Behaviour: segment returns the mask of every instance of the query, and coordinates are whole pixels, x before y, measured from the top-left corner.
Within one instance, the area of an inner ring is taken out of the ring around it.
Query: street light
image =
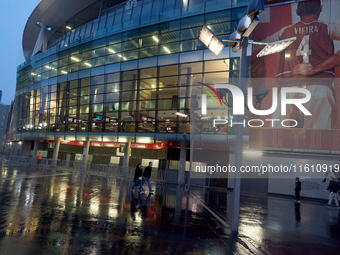
[[[259,13],[265,10],[263,0],[250,0],[247,11],[247,15],[240,20],[236,31],[230,35],[229,40],[221,40],[208,28],[204,24],[199,35],[199,38],[217,57],[225,46],[213,47],[215,45],[210,43],[213,41],[229,42],[228,46],[232,48],[234,53],[240,51],[240,68],[239,77],[240,83],[239,87],[245,95],[246,62],[248,43],[265,45],[266,47],[259,53],[258,57],[278,52],[283,50],[291,44],[296,38],[292,38],[274,43],[257,43],[252,41],[248,41],[248,38],[251,34],[259,22]],[[231,228],[232,232],[238,232],[239,217],[241,172],[236,171],[234,180],[233,197],[233,206]],[[238,125],[236,131],[235,158],[235,163],[236,169],[240,169],[242,161],[243,133],[243,125]],[[237,123],[243,123],[244,119],[244,115],[237,115]],[[267,91],[264,91],[255,96],[260,100]]]

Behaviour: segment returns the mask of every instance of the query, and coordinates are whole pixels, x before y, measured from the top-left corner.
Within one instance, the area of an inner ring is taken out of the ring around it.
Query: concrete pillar
[[[58,159],[59,152],[60,146],[60,142],[61,138],[57,138],[56,140],[53,156],[53,161],[55,165],[56,163],[56,162]]]
[[[181,184],[185,184],[185,174],[186,156],[186,149],[187,145],[186,141],[181,141],[180,158],[180,164],[178,176],[178,183]]]
[[[81,169],[82,173],[84,171],[86,171],[86,166],[88,155],[90,145],[90,141],[87,139],[85,142],[83,150],[82,168]]]
[[[128,167],[129,165],[129,154],[131,145],[131,141],[129,138],[126,143],[125,151],[124,154],[123,167]]]
[[[37,157],[39,144],[39,140],[35,140],[33,152],[33,156],[31,157],[36,158]]]

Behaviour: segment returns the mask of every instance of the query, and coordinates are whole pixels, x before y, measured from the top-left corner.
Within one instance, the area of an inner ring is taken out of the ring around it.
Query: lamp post
[[[199,39],[217,56],[219,55],[225,46],[223,42],[229,42],[228,46],[231,47],[233,52],[236,52],[240,50],[240,63],[239,82],[239,86],[244,95],[245,93],[246,64],[247,48],[249,43],[253,44],[266,45],[256,57],[260,57],[282,51],[284,49],[290,45],[296,38],[291,38],[281,41],[273,43],[254,42],[247,40],[259,22],[259,13],[265,10],[263,0],[250,0],[248,5],[247,14],[240,20],[236,31],[231,34],[229,40],[221,40],[204,24],[199,34]],[[235,158],[235,166],[237,170],[234,177],[233,200],[233,204],[231,228],[232,232],[238,232],[239,216],[240,198],[241,174],[238,170],[240,169],[242,161],[243,133],[244,125],[238,125],[236,131]],[[244,115],[237,115],[237,123],[243,123],[244,119]]]
[[[188,182],[188,193],[190,192],[191,184],[191,174],[193,158],[194,139],[195,131],[196,114],[195,110],[197,110],[193,107],[191,107],[189,116],[193,118],[192,130],[190,134],[190,161],[189,165]],[[180,112],[176,112],[176,115],[186,118],[188,117],[188,115]]]

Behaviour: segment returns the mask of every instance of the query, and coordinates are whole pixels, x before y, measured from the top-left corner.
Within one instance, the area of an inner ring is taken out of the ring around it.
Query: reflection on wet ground
[[[224,190],[205,190],[192,188],[192,195],[188,196],[183,187],[172,185],[153,185],[154,194],[131,192],[131,182],[106,181],[99,178],[65,173],[45,172],[38,168],[32,170],[12,167],[5,161],[0,159],[1,168],[0,183],[0,254],[139,254],[327,254],[340,254],[340,228],[339,211],[325,206],[320,202],[305,202],[294,204],[293,199],[249,194],[242,194],[240,213],[240,234],[236,236],[229,235],[230,230],[218,221],[217,216],[229,224],[232,208],[232,193]],[[209,210],[213,211],[216,215],[210,214]]]
[[[33,178],[25,178],[26,170],[12,168],[3,162],[0,180],[0,254],[156,254],[179,254],[183,253],[194,254],[206,253],[211,254],[227,254],[229,249],[225,241],[220,236],[224,232],[215,230],[214,222],[206,219],[210,216],[190,198],[186,214],[187,195],[183,189],[176,186],[155,186],[154,194],[140,194],[136,191],[131,193],[131,182],[108,182],[95,177],[86,178],[80,175],[64,174],[54,174],[43,172],[38,168],[30,172],[29,176],[37,176]]]

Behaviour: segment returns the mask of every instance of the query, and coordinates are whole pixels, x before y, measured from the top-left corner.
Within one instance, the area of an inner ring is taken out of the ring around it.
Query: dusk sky
[[[25,61],[22,49],[22,37],[24,28],[30,15],[38,4],[39,4],[40,0],[28,0],[6,1],[1,0],[0,3],[0,8],[2,11],[0,18],[0,31],[1,39],[0,44],[1,48],[0,55],[0,69],[1,71],[0,88],[3,92],[1,104],[10,104],[12,100],[14,100],[16,81],[16,67]]]

